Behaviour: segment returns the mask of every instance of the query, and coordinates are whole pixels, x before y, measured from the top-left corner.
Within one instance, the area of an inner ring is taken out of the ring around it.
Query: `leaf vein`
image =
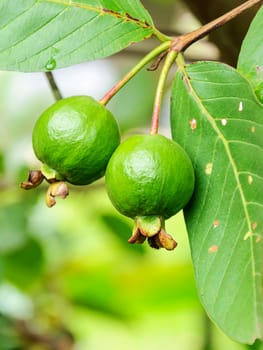
[[[125,13],[124,15],[118,12],[113,11],[105,8],[100,7],[96,7],[92,5],[88,4],[84,4],[79,2],[73,2],[69,0],[41,0],[41,2],[47,2],[59,4],[70,7],[76,7],[95,12],[97,12],[102,15],[106,15],[121,19],[122,20],[126,22],[131,22],[143,28],[153,28],[151,25],[146,22],[136,18],[129,16]]]
[[[246,201],[245,195],[241,184],[239,181],[239,176],[237,166],[232,156],[231,151],[229,147],[229,144],[222,133],[221,133],[219,128],[207,109],[204,105],[194,89],[191,83],[191,79],[186,71],[186,67],[181,67],[182,73],[184,77],[184,81],[190,89],[192,95],[197,105],[203,113],[207,120],[222,142],[224,146],[227,157],[232,167],[234,176],[241,199],[242,206],[247,224],[249,232],[252,232],[252,224],[250,221],[250,217],[248,211],[248,207]],[[251,264],[252,270],[252,274],[254,275],[256,271],[255,261],[254,254],[254,248],[252,239],[250,237],[250,249],[253,263]],[[256,295],[256,291],[255,292]]]
[[[51,22],[62,14],[67,10],[65,9],[64,9],[58,13],[53,17],[51,18],[46,22],[35,30],[27,35],[25,38],[21,38],[21,40],[17,41],[17,42],[1,51],[1,54],[8,50],[10,50],[14,48],[27,40],[36,33],[41,30],[47,25],[51,23]],[[18,64],[22,62],[24,62],[24,60],[22,61],[18,61]],[[33,57],[34,57],[34,55],[30,56]],[[43,51],[45,50],[42,50],[39,52]],[[27,59],[26,57],[25,61]],[[49,45],[48,47],[50,47]]]
[[[100,32],[95,36],[92,37],[89,41],[84,43],[77,48],[76,48],[73,50],[68,52],[67,54],[71,55],[72,54],[75,52],[76,52],[87,45],[87,43],[90,43],[94,41],[98,40],[99,37],[103,35],[107,32],[107,35],[109,35],[109,31],[113,29],[113,28],[116,29],[116,27],[120,26],[124,23],[119,22],[110,27],[110,29],[103,31],[105,32]],[[118,41],[119,38],[124,37],[123,33],[121,33],[117,38],[115,35],[114,40],[113,40],[107,43],[109,44],[103,46],[103,49],[107,48],[107,47],[112,45],[114,42]],[[100,48],[96,49],[98,50],[93,49],[93,53],[94,55],[102,49]],[[139,28],[135,28],[137,29],[133,30],[134,34],[137,30],[141,30]],[[131,29],[128,33],[130,35],[131,33]],[[125,34],[126,36],[126,33]]]
[[[230,144],[239,144],[246,145],[248,147],[256,148],[260,150],[261,151],[263,151],[263,148],[260,146],[256,144],[251,143],[241,140],[235,140],[230,139],[225,142],[228,142]]]
[[[217,201],[218,205],[217,209],[214,215],[215,219],[216,218],[220,208],[220,206],[219,204],[223,202],[222,200],[226,192],[228,191],[224,189],[226,188],[229,176],[231,176],[232,175],[228,174],[231,169],[230,165],[229,163],[225,171],[225,175],[223,185],[221,191],[220,200]],[[207,237],[211,229],[211,225],[207,230],[207,231],[203,236],[202,242],[200,244],[199,254],[196,258],[197,261],[200,261],[200,259],[203,253],[202,253],[205,242],[207,239]],[[203,200],[203,204],[207,203],[206,202],[206,198],[209,193],[209,188],[210,184],[208,182],[207,187],[207,191],[205,196]],[[202,210],[200,210],[199,218],[202,212]],[[211,224],[212,226],[213,219],[211,219]]]
[[[31,10],[36,4],[32,4],[31,6],[27,8],[23,11],[17,14],[17,16],[13,17],[10,21],[6,22],[6,24],[1,27],[0,26],[0,30],[2,30],[9,26],[10,24],[16,20],[21,16],[23,16],[26,12]]]

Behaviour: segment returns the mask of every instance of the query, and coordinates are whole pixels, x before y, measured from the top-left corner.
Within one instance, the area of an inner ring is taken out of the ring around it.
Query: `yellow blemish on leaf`
[[[241,101],[240,100],[238,110],[239,112],[243,111],[243,102]]]
[[[207,175],[211,175],[212,173],[213,167],[213,163],[207,163],[206,165],[205,172]]]
[[[253,178],[250,174],[248,177],[248,184],[251,185],[253,181]]]

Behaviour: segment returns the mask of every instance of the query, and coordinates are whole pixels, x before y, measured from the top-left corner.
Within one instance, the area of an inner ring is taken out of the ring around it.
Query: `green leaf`
[[[32,0],[16,1],[2,0],[0,4],[0,70],[33,71],[40,71],[51,70],[90,60],[106,57],[123,49],[134,42],[138,42],[150,37],[153,33],[157,33],[150,16],[138,0],[78,0]]]
[[[196,188],[192,199],[184,211],[189,237],[196,279],[200,298],[209,316],[226,334],[235,340],[244,343],[252,343],[257,338],[263,338],[263,300],[262,275],[263,259],[262,255],[263,203],[263,142],[262,105],[257,101],[249,83],[230,66],[213,62],[201,62],[179,68],[174,81],[172,93],[171,116],[172,132],[173,138],[185,148],[192,159],[196,175]]]
[[[251,83],[257,95],[261,102],[263,102],[263,24],[263,6],[262,6],[255,17],[251,24],[247,34],[242,44],[237,67],[238,71],[244,75]]]
[[[41,277],[43,271],[44,261],[44,256],[42,248],[39,243],[39,242],[32,238],[28,238],[28,239],[23,246],[7,254],[3,255],[3,265],[4,277],[21,288],[26,287],[33,283]]]
[[[106,266],[102,269],[88,270],[83,269],[67,271],[65,276],[63,276],[63,293],[75,304],[90,308],[119,318],[124,318],[128,317],[129,310],[123,302],[123,296],[119,294],[118,288],[115,287],[114,282],[114,277],[111,275]],[[116,300],[118,300],[118,304],[116,306]]]
[[[17,332],[14,328],[13,322],[11,320],[4,316],[0,313],[0,330],[1,348],[2,350],[13,349],[17,349],[21,348],[20,340],[19,340]]]

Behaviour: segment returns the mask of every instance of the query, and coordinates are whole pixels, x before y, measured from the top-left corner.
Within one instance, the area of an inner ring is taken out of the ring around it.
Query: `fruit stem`
[[[162,101],[164,92],[164,86],[170,69],[178,54],[178,52],[174,50],[170,50],[166,58],[159,78],[156,90],[154,106],[153,108],[152,121],[150,134],[157,134],[158,132],[159,121],[161,106]]]
[[[57,85],[53,75],[52,72],[45,72],[46,78],[47,76],[48,82],[49,84],[54,97],[57,101],[63,98],[61,93]]]
[[[154,58],[163,52],[169,49],[171,42],[172,41],[165,41],[165,42],[158,46],[154,49],[151,51],[145,56],[116,84],[101,98],[99,102],[103,105],[106,105],[115,94],[132,78],[148,63]]]

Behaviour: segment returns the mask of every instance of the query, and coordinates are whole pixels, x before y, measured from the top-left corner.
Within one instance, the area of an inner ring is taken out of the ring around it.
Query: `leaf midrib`
[[[131,16],[127,16],[127,14],[124,15],[118,12],[114,11],[104,8],[100,7],[96,7],[92,5],[75,2],[74,3],[70,1],[64,0],[39,0],[39,2],[43,2],[59,4],[64,6],[80,8],[91,11],[96,12],[102,15],[106,15],[121,19],[126,22],[130,22],[137,25],[139,24],[141,28],[146,28],[153,29],[154,31],[154,27],[145,21],[139,20],[141,19],[134,18]]]
[[[258,319],[257,305],[258,301],[258,294],[256,288],[256,284],[255,277],[258,272],[256,272],[255,259],[255,255],[254,251],[253,240],[252,225],[249,219],[249,215],[247,206],[247,202],[241,184],[239,180],[239,174],[238,170],[231,153],[228,142],[220,131],[215,121],[212,117],[209,112],[202,103],[201,100],[195,91],[191,83],[195,79],[190,79],[187,72],[185,67],[181,66],[177,69],[181,70],[185,83],[190,91],[195,101],[204,115],[205,115],[207,119],[216,133],[218,138],[222,141],[224,147],[228,158],[232,168],[239,192],[243,209],[244,211],[245,217],[247,224],[249,234],[250,233],[248,237],[250,241],[251,263],[253,280],[253,293],[255,302],[256,318]]]

